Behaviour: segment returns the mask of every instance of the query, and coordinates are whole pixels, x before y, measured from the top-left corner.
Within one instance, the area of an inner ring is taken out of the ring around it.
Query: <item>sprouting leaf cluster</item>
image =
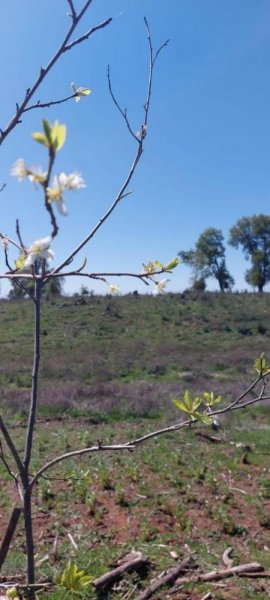
[[[165,265],[161,263],[161,262],[157,260],[153,261],[150,261],[146,263],[143,263],[143,271],[145,274],[149,274],[159,272],[167,272],[171,271],[178,266],[179,263],[181,262],[179,258],[175,257]]]
[[[66,127],[64,124],[60,124],[57,119],[52,126],[47,119],[43,119],[42,122],[43,128],[43,132],[35,132],[31,135],[36,141],[49,148],[54,152],[60,150],[64,143],[66,138]]]
[[[214,396],[213,392],[206,392],[199,396],[192,398],[189,390],[186,390],[184,395],[183,400],[178,399],[174,399],[173,402],[180,410],[186,412],[189,416],[192,421],[199,421],[207,425],[211,425],[213,417],[212,418],[211,413],[212,407],[220,403],[222,399],[222,395]]]
[[[256,358],[255,360],[254,367],[258,374],[262,377],[266,376],[266,375],[270,374],[270,366],[269,364],[267,365],[265,354],[266,353],[262,353],[259,358]]]

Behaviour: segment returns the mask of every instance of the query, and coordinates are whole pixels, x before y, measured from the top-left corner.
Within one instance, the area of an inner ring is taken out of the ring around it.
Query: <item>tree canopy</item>
[[[265,286],[270,280],[270,216],[262,214],[240,218],[235,225],[231,228],[229,242],[235,248],[242,246],[245,258],[251,261],[251,268],[246,271],[245,278],[248,284],[258,289],[259,292],[262,292]]]
[[[184,263],[191,267],[193,274],[193,278],[194,282],[200,281],[201,282],[213,276],[217,280],[221,291],[225,291],[231,289],[234,283],[234,281],[226,266],[224,239],[222,232],[216,228],[210,227],[205,230],[200,236],[197,241],[194,249],[187,251],[180,251],[179,255]]]

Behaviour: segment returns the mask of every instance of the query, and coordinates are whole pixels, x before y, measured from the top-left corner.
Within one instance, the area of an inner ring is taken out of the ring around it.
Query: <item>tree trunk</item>
[[[32,490],[28,488],[29,489],[25,491],[24,495],[23,512],[24,516],[25,536],[26,545],[27,567],[27,584],[34,584],[35,582],[34,546],[33,532],[32,513]],[[29,600],[35,600],[35,591],[29,587],[28,596]]]

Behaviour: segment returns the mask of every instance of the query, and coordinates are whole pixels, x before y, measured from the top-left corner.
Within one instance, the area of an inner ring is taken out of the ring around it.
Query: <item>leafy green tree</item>
[[[195,249],[187,251],[180,251],[179,255],[184,263],[191,267],[194,281],[206,281],[209,277],[213,277],[217,280],[221,291],[230,290],[235,283],[226,266],[224,239],[221,230],[213,228],[207,228],[200,236],[196,243]]]
[[[248,284],[258,289],[258,292],[262,292],[265,286],[270,280],[270,216],[261,214],[248,217],[244,217],[238,220],[236,224],[231,228],[229,242],[235,248],[242,246],[245,258],[251,261],[251,268],[246,271],[245,278]]]

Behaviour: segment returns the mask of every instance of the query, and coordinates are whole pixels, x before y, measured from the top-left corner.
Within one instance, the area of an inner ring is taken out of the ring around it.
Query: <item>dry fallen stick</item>
[[[233,549],[232,547],[228,547],[224,552],[222,556],[222,560],[224,564],[227,568],[231,568],[233,564],[233,559],[229,557],[233,551]]]
[[[224,442],[224,440],[216,436],[213,436],[206,433],[204,433],[200,431],[196,431],[195,434],[198,437],[200,437],[207,440],[212,442],[213,443],[220,443]]]
[[[93,585],[97,590],[111,586],[115,581],[122,577],[122,575],[126,572],[148,568],[149,564],[149,559],[140,552],[134,552],[134,556],[128,558],[127,561],[123,562],[118,566],[114,569],[106,573],[102,576],[98,578],[93,581]]]
[[[145,590],[137,596],[135,600],[145,600],[149,598],[161,587],[168,584],[168,583],[172,583],[176,580],[179,575],[184,573],[190,569],[190,568],[194,568],[194,561],[191,557],[187,557],[176,567],[172,569],[163,576],[156,580]]]
[[[258,563],[249,563],[226,569],[215,570],[205,574],[197,574],[189,576],[182,577],[176,580],[176,583],[174,587],[170,589],[167,593],[171,595],[179,591],[180,587],[186,584],[192,583],[203,582],[208,582],[217,581],[228,578],[237,576],[240,577],[244,576],[247,577],[251,576],[252,577],[256,576],[257,577],[264,576],[264,568]]]

